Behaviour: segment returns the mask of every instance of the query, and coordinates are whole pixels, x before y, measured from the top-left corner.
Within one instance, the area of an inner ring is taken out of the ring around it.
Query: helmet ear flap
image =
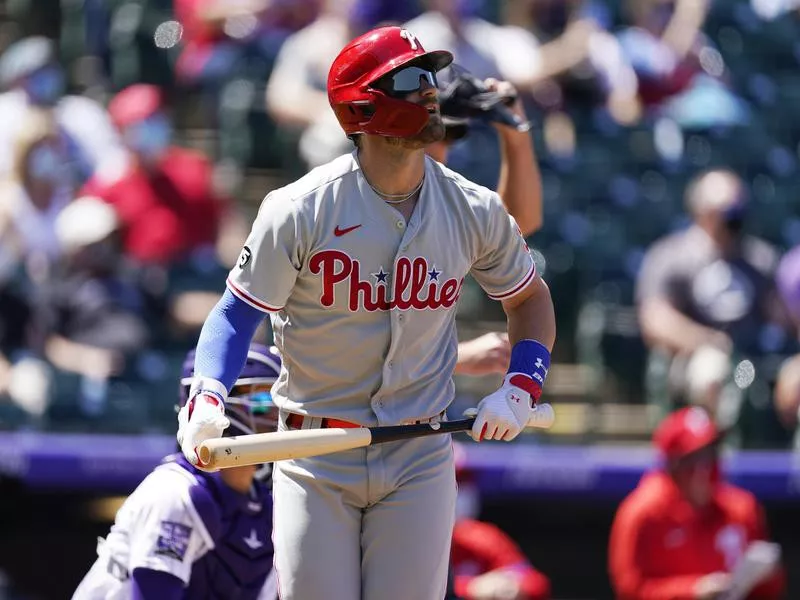
[[[381,94],[380,98],[375,107],[375,114],[365,127],[365,133],[369,133],[392,137],[410,137],[420,132],[428,122],[429,116],[427,108],[401,99],[394,98]]]
[[[347,123],[351,127],[360,130],[366,126],[376,113],[376,108],[375,104],[369,101],[350,101],[332,106],[337,119],[341,123]],[[363,131],[354,131],[351,133],[363,133]]]
[[[349,127],[350,135],[359,133],[397,137],[409,137],[421,131],[428,121],[429,115],[426,108],[405,100],[391,97],[379,91],[369,88],[367,92],[368,99],[362,100],[348,100],[335,105],[333,109],[338,120]]]

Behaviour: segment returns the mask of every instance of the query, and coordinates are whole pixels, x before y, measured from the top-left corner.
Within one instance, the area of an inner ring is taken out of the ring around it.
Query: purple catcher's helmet
[[[230,426],[224,431],[227,436],[261,433],[276,431],[278,423],[278,410],[272,402],[271,389],[279,375],[281,367],[281,359],[276,347],[253,343],[249,348],[246,362],[239,377],[236,381],[225,404],[226,408],[225,414],[230,419]],[[183,366],[180,387],[180,407],[188,401],[194,371],[195,349],[187,354]]]

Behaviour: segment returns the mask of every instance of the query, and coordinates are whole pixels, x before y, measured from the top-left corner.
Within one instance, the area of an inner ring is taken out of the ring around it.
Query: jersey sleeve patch
[[[160,532],[157,538],[153,554],[157,556],[163,556],[183,561],[190,542],[192,527],[184,524],[172,521],[162,521],[160,524]]]

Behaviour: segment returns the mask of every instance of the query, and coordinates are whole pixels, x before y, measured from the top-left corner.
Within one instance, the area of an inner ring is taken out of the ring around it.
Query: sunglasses
[[[385,76],[376,82],[376,87],[391,96],[397,97],[401,97],[420,90],[422,86],[421,80],[425,80],[430,87],[438,87],[436,76],[434,72],[429,70],[414,66],[410,66]]]

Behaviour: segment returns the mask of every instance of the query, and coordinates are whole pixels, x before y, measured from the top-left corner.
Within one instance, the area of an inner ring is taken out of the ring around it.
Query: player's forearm
[[[245,363],[248,349],[256,329],[263,319],[264,314],[239,299],[227,289],[205,321],[198,340],[194,370],[196,379],[206,379],[220,382],[229,392]]]
[[[514,217],[525,237],[538,230],[542,225],[542,186],[540,173],[534,152],[532,140],[529,134],[502,127],[500,131],[501,167],[497,191],[506,209]]]
[[[509,340],[512,346],[522,340],[535,340],[543,344],[551,352],[555,342],[556,326],[554,308],[549,288],[539,276],[534,281],[526,291],[522,292],[526,297],[516,302],[504,302],[503,307],[507,315]]]

